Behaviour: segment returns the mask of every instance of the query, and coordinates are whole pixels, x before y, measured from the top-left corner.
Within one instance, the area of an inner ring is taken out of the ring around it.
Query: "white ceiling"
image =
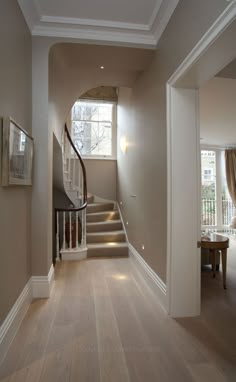
[[[86,19],[92,19],[102,21],[102,20],[132,23],[139,24],[148,24],[155,7],[159,8],[161,4],[162,0],[135,0],[135,5],[133,1],[122,0],[116,1],[118,0],[85,0],[87,1],[79,0],[72,0],[68,1],[62,0],[36,0],[41,14],[43,15],[64,17]],[[135,13],[134,10],[134,4],[135,6]]]
[[[76,38],[84,40],[102,41],[138,45],[153,48],[155,47],[177,5],[180,0],[65,0],[17,0],[20,6],[30,29],[33,35]]]

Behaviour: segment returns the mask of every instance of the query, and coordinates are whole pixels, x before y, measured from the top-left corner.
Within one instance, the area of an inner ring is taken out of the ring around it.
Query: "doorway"
[[[167,84],[167,139],[168,187],[167,266],[167,285],[168,313],[173,317],[189,317],[199,315],[201,309],[200,288],[200,249],[198,248],[201,236],[200,161],[199,105],[199,93],[198,89],[236,57],[235,35],[236,31],[236,3],[232,2],[208,31],[170,79]]]

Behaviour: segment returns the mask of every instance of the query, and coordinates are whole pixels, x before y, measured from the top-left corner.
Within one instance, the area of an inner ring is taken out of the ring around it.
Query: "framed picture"
[[[23,129],[15,122],[9,117],[3,119],[1,135],[1,176],[2,186],[8,186],[19,185],[28,186],[32,185],[32,172],[33,150],[33,138]]]

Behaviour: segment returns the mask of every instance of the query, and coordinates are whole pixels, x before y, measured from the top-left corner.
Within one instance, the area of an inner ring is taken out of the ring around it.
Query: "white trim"
[[[200,139],[198,117],[199,110],[198,105],[198,91],[191,89],[184,89],[172,88],[168,86],[168,121],[168,230],[167,235],[168,239],[167,246],[168,250],[167,263],[167,278],[168,312],[172,317],[193,316],[200,314],[200,254],[196,244],[200,239],[200,169],[199,160],[200,148],[198,147]],[[185,171],[191,172],[187,184],[185,181]],[[190,159],[186,162],[185,156]],[[188,145],[186,148],[185,138]],[[189,222],[186,228],[186,221]],[[182,171],[183,166],[186,168]],[[182,151],[182,155],[178,154]]]
[[[149,26],[150,31],[152,32],[157,45],[169,21],[177,6],[179,2],[179,0],[170,0],[168,1],[163,1],[160,8],[159,9],[154,18],[152,18],[150,23]]]
[[[135,47],[140,45],[150,49],[156,49],[156,42],[155,38],[151,34],[142,32],[138,33],[130,32],[123,32],[125,31],[116,32],[113,30],[108,31],[88,29],[78,28],[52,27],[41,25],[35,25],[32,31],[33,36],[51,37],[66,38],[79,39],[86,42],[86,41],[111,42],[122,44],[134,44]]]
[[[52,285],[54,278],[54,268],[53,263],[50,268],[49,272],[47,276],[32,276],[32,294],[33,298],[49,298],[50,296]]]
[[[236,16],[236,4],[233,0],[202,38],[170,78],[167,83],[167,182],[168,186],[167,187],[167,293],[168,313],[172,312],[172,307],[174,303],[172,296],[173,291],[172,290],[173,286],[171,284],[173,274],[176,270],[173,269],[172,258],[173,253],[172,232],[172,215],[173,211],[172,200],[172,191],[174,186],[172,180],[172,144],[173,146],[172,137],[172,125],[171,118],[172,114],[171,99],[171,95],[174,87],[177,83],[190,69],[219,36],[234,20]],[[196,299],[198,299],[198,293],[200,289],[200,285],[196,284]],[[196,310],[200,309],[196,300]]]
[[[86,41],[91,40],[103,42],[111,42],[123,44],[130,44],[134,46],[140,46],[155,49],[158,42],[165,28],[179,1],[180,0],[162,0],[161,4],[157,3],[147,24],[142,24],[112,21],[110,20],[102,20],[79,18],[42,15],[38,2],[33,1],[23,0],[17,0],[33,36],[61,37],[62,38],[78,38]]]
[[[33,31],[34,25],[38,23],[40,19],[40,10],[37,3],[37,6],[35,0],[31,1],[25,0],[17,0],[22,12],[24,16],[28,26],[31,32]]]
[[[40,18],[40,22],[45,23],[73,25],[86,26],[100,28],[122,29],[122,30],[126,29],[130,30],[143,31],[149,31],[149,26],[145,24],[141,24],[131,23],[113,21],[105,20],[98,20],[94,19],[78,18],[68,17],[52,16],[42,15]]]
[[[15,336],[26,313],[34,297],[35,298],[45,298],[50,297],[50,292],[54,278],[54,268],[52,264],[49,271],[48,276],[32,276],[27,283],[16,301],[2,324],[0,327],[0,365],[3,360]]]
[[[81,260],[87,258],[87,248],[83,248],[85,249],[80,249],[62,250],[61,253],[62,258],[63,262],[65,260],[71,261],[72,260]]]
[[[125,233],[125,237],[128,244],[129,244],[128,236],[125,223],[124,222],[123,217],[122,215],[120,206],[118,202],[116,204],[118,212],[119,212],[121,222],[122,222],[123,229]]]
[[[144,276],[147,275],[151,278],[152,282],[151,288],[155,287],[155,294],[158,295],[160,303],[165,310],[167,310],[167,298],[166,285],[160,278],[146,262],[143,258],[131,244],[130,243],[128,244],[129,248],[129,252],[135,260],[136,263]],[[155,285],[153,285],[154,282]]]
[[[20,295],[11,309],[6,318],[0,327],[0,365],[3,360],[18,330],[23,319],[32,300],[32,283],[31,278],[22,291]]]
[[[170,314],[172,303],[171,283],[172,275],[172,269],[173,271],[172,262],[172,208],[173,210],[172,201],[172,187],[173,189],[172,180],[172,142],[171,119],[172,114],[171,101],[171,86],[167,84],[166,98],[167,106],[167,310]]]
[[[236,17],[236,3],[234,0],[223,12],[219,17],[213,24],[185,59],[178,68],[168,81],[168,85],[174,86],[177,81],[187,72],[200,57],[211,45],[219,36],[232,22]]]

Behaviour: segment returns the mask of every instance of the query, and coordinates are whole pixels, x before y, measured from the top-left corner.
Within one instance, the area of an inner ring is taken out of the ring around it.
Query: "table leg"
[[[212,259],[213,263],[212,262],[213,274],[213,278],[217,277],[216,276],[216,253],[217,251],[213,249],[210,250],[210,251],[212,255]]]
[[[224,289],[227,289],[226,284],[226,275],[227,259],[227,249],[223,249],[221,250],[222,258],[222,265],[223,281],[223,285]]]

